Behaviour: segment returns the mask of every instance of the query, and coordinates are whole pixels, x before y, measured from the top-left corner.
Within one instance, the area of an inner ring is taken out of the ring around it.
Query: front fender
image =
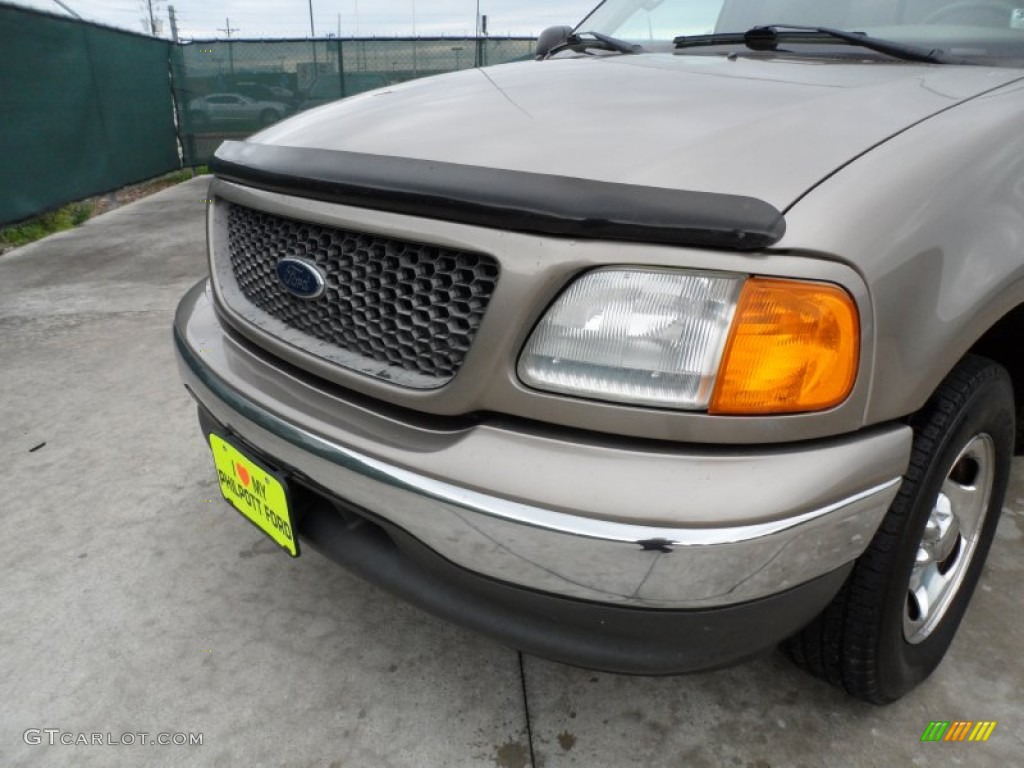
[[[871,389],[865,408],[865,424],[874,424],[905,416],[921,408],[943,378],[989,328],[1024,301],[1024,132],[1024,84],[1018,82],[936,115],[881,144],[820,183],[786,212],[788,232],[777,248],[816,251],[847,262],[862,274],[872,297],[875,337]]]

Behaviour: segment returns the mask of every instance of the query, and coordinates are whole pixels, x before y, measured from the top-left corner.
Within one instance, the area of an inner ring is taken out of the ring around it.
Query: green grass
[[[53,211],[11,226],[0,228],[0,251],[4,247],[15,247],[25,245],[57,232],[68,230],[81,225],[93,215],[96,205],[91,199],[71,203]],[[154,190],[175,185],[193,179],[193,169],[186,168],[166,175],[155,180]],[[210,173],[206,165],[195,167],[195,175],[206,175]]]
[[[208,166],[203,165],[193,168],[187,168],[173,172],[161,179],[173,184],[190,180],[196,175],[209,175]]]
[[[0,229],[0,244],[11,246],[21,246],[42,238],[54,233],[70,229],[80,225],[91,217],[95,206],[91,201],[70,203],[56,210],[19,224]]]
[[[184,169],[172,173],[162,178],[161,181],[165,181],[171,185],[186,181],[193,178],[192,173],[189,169]]]

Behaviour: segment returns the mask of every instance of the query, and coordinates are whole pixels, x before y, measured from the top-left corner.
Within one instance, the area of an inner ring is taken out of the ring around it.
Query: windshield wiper
[[[640,53],[644,50],[642,46],[625,41],[594,31],[571,33],[564,42],[552,48],[544,58],[548,58],[553,55],[565,50],[571,50],[579,52],[583,52],[589,49],[607,50],[625,54],[631,54]]]
[[[756,26],[744,33],[726,33],[677,37],[673,40],[676,49],[714,45],[742,44],[752,50],[765,51],[775,50],[780,43],[825,43],[838,40],[904,60],[943,64],[962,64],[967,62],[947,56],[941,49],[931,49],[870,37],[860,32],[853,32],[827,27],[817,27],[782,24]]]

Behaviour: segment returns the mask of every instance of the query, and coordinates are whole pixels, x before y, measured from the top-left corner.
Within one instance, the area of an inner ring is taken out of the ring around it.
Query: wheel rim
[[[928,638],[939,624],[959,590],[974,554],[987,514],[995,474],[995,445],[990,435],[980,434],[971,439],[959,454],[942,485],[917,548],[913,570],[910,576],[903,620],[904,637],[910,644],[917,644]]]

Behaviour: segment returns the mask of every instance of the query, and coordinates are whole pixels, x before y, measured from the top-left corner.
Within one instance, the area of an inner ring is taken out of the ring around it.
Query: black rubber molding
[[[228,141],[222,144],[209,165],[215,176],[248,186],[316,200],[518,232],[561,237],[707,247],[745,251],[766,248],[781,240],[786,228],[782,213],[766,202],[750,197],[650,187],[413,159],[329,150]]]

